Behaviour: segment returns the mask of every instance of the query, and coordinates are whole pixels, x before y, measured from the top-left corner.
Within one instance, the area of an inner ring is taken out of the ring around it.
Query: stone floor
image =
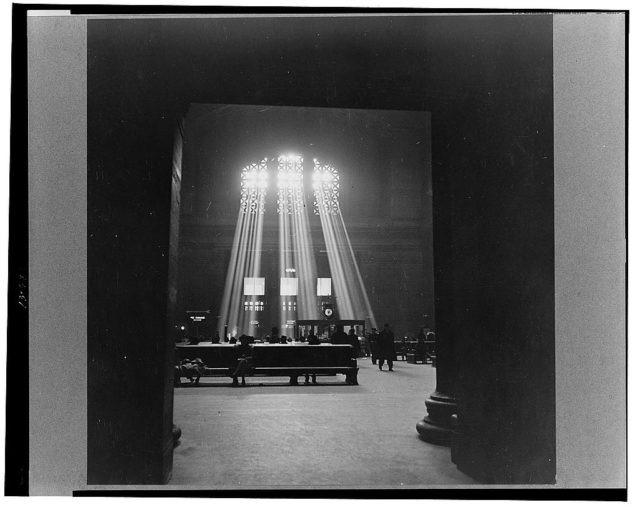
[[[279,487],[290,489],[298,487],[334,488],[407,487],[432,487],[476,483],[451,464],[449,448],[426,444],[418,438],[415,425],[425,414],[424,399],[435,387],[435,369],[431,366],[396,361],[393,372],[381,371],[366,358],[359,359],[359,386],[345,386],[343,376],[318,378],[319,385],[288,386],[288,378],[250,377],[246,388],[231,388],[229,379],[205,378],[199,387],[183,387],[175,390],[174,421],[182,430],[182,438],[174,453],[173,476],[169,485],[202,487],[210,489],[227,488]]]

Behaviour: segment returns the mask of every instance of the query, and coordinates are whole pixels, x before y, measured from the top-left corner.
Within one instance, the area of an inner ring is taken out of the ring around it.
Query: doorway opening
[[[230,346],[246,335],[254,346],[267,345],[275,331],[279,345],[307,346],[310,332],[328,346],[336,332],[352,330],[360,346],[356,359],[360,374],[357,387],[347,389],[340,374],[318,378],[319,388],[294,388],[286,377],[247,376],[247,389],[233,389],[230,377],[202,376],[196,386],[184,376],[175,396],[174,418],[184,432],[173,463],[175,482],[219,484],[225,481],[268,485],[267,472],[261,475],[260,462],[275,458],[274,447],[287,452],[302,446],[311,451],[304,461],[294,456],[274,467],[289,468],[308,464],[316,468],[331,460],[323,475],[343,474],[345,485],[379,478],[377,471],[336,463],[315,445],[325,437],[308,433],[319,419],[340,439],[358,440],[363,421],[374,413],[371,408],[376,392],[395,405],[384,407],[388,428],[400,433],[403,442],[426,454],[413,427],[426,390],[435,386],[435,370],[428,361],[406,362],[406,356],[421,335],[436,330],[434,317],[430,116],[427,112],[268,106],[192,104],[185,116],[176,304],[173,325],[176,344],[191,347],[189,359],[196,359],[194,352],[215,361],[211,346]],[[370,335],[381,331],[386,322],[394,333],[396,364],[393,379],[385,382],[371,356]],[[278,412],[257,423],[273,424],[252,452],[241,447],[258,440],[245,422],[261,415],[263,401]],[[251,471],[221,462],[216,466],[212,449],[199,445],[205,432],[216,439],[216,448],[239,463],[252,456]],[[200,472],[187,460],[195,453],[212,464]],[[292,473],[282,477],[283,484],[304,485],[306,476]],[[240,445],[229,448],[220,440],[230,430]],[[401,465],[388,485],[400,485],[399,474],[414,474]],[[445,466],[451,466],[446,448],[434,447]],[[416,470],[415,483],[424,484],[424,472]],[[452,465],[451,482],[462,478]],[[203,358],[206,368],[218,368]],[[325,414],[315,413],[321,404]],[[340,413],[349,411],[349,420]]]

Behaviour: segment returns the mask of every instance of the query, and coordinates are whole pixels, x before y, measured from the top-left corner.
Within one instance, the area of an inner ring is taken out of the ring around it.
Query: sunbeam
[[[292,337],[297,319],[316,319],[320,317],[317,270],[304,187],[304,168],[302,156],[295,154],[278,156],[276,169],[278,240],[279,291],[266,298],[265,279],[261,278],[265,205],[269,176],[267,158],[244,168],[241,174],[241,192],[240,205],[229,264],[227,271],[218,326],[219,333],[228,336],[236,336],[242,333],[256,335],[260,323],[257,312],[264,311],[268,300],[278,300],[278,333]],[[319,216],[331,274],[320,297],[334,296],[339,319],[364,319],[376,327],[376,322],[339,205],[339,173],[332,165],[320,163],[314,158],[311,179],[314,199],[313,212]]]

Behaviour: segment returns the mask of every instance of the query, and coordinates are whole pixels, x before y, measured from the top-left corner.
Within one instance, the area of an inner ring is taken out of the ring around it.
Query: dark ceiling
[[[340,174],[340,203],[343,216],[347,222],[385,219],[412,224],[425,219],[430,202],[430,147],[429,114],[424,112],[261,106],[192,104],[186,117],[183,165],[183,213],[194,222],[235,222],[239,205],[241,168],[265,158],[272,160],[281,154],[294,153],[304,156],[305,174],[310,174],[313,158],[333,165]],[[266,219],[274,218],[276,189],[272,171],[272,177],[267,196]]]

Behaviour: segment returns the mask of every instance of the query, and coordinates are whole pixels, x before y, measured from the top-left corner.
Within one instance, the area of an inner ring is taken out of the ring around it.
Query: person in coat
[[[249,341],[249,337],[243,334],[239,339],[240,343],[234,346],[236,357],[236,366],[231,375],[233,381],[232,386],[239,386],[238,379],[240,377],[242,382],[242,386],[246,386],[245,376],[253,374],[254,368],[253,364],[252,347]]]
[[[378,362],[379,370],[381,370],[386,359],[389,371],[393,371],[393,361],[395,358],[394,335],[387,323],[385,323],[383,331],[378,336],[376,340],[378,351]]]

